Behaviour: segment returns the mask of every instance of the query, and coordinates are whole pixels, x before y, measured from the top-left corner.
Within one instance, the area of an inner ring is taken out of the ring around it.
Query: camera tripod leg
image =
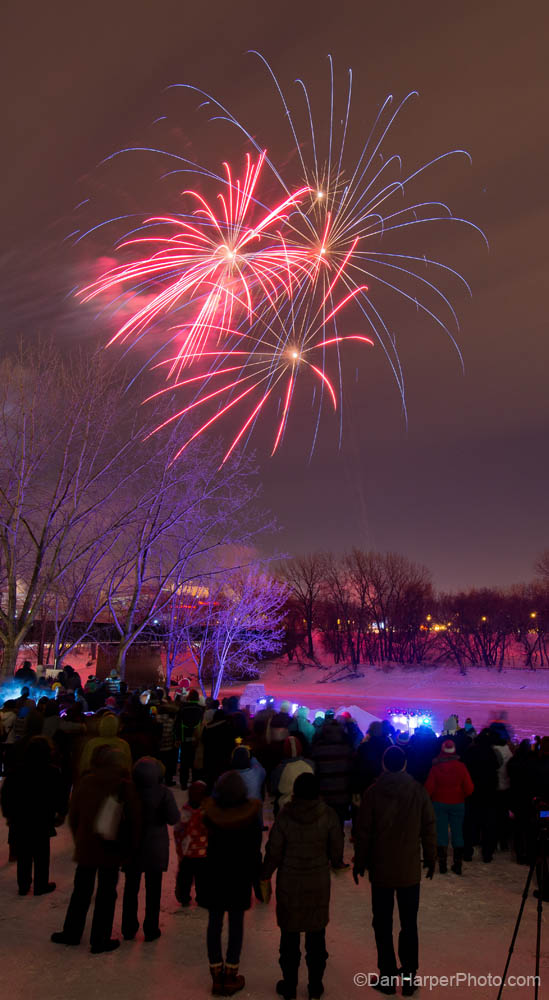
[[[533,862],[529,869],[515,926],[509,949],[501,983],[497,997],[497,1000],[501,1000],[514,947],[519,930],[524,909],[529,893],[531,883],[536,867],[536,862]],[[541,933],[541,920],[539,926],[539,933]],[[539,955],[537,955],[537,963],[539,966]]]
[[[537,920],[536,943],[535,985],[535,1000],[538,1000],[539,994],[539,985],[540,981],[539,977],[540,965],[541,939],[542,916],[543,904],[544,879],[540,880],[540,889],[537,901]]]

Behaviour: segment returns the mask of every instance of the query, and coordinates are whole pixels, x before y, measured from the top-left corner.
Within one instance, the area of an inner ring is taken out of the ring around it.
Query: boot
[[[217,996],[225,996],[224,988],[223,963],[217,963],[215,964],[210,964],[210,971],[212,978],[212,995]]]
[[[461,876],[462,874],[463,848],[454,848],[453,853],[453,863],[451,869],[455,874]]]
[[[447,847],[438,846],[437,849],[437,853],[439,864],[439,868],[440,874],[447,874]]]
[[[223,995],[226,996],[231,996],[235,993],[243,989],[245,985],[245,980],[244,976],[238,974],[238,965],[225,964],[225,969]]]

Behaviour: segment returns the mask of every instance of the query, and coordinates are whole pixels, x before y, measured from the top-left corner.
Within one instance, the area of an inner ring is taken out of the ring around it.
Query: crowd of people
[[[288,702],[266,704],[254,714],[240,707],[236,695],[219,702],[191,690],[173,695],[163,688],[130,691],[114,670],[102,683],[92,676],[83,687],[78,674],[68,666],[51,681],[37,678],[27,663],[15,677],[22,686],[18,696],[5,701],[0,712],[1,802],[19,895],[44,895],[57,889],[50,877],[50,839],[66,819],[74,839],[76,868],[73,889],[62,929],[50,934],[53,944],[79,946],[95,890],[89,946],[94,954],[113,952],[121,944],[112,934],[120,872],[124,877],[121,929],[124,940],[133,940],[139,931],[140,893],[144,884],[143,938],[149,943],[160,937],[159,915],[172,831],[178,863],[174,893],[181,907],[195,904],[208,910],[206,946],[214,996],[231,996],[246,985],[239,968],[246,913],[254,896],[260,906],[270,902],[272,878],[276,871],[276,916],[280,934],[278,995],[289,1000],[296,997],[300,959],[300,935],[304,932],[309,1000],[321,998],[327,956],[325,933],[329,920],[331,873],[345,873],[351,866],[343,860],[346,828],[353,846],[352,871],[355,882],[368,873],[379,971],[377,990],[393,995],[398,980],[405,996],[413,995],[419,962],[417,924],[422,863],[428,879],[438,870],[448,877],[448,847],[453,849],[451,872],[460,877],[478,847],[483,863],[490,863],[496,850],[512,848],[518,864],[530,864],[536,857],[535,799],[549,800],[549,738],[514,745],[506,720],[497,720],[477,734],[469,718],[461,728],[457,716],[449,716],[440,735],[424,724],[411,733],[396,731],[388,720],[372,722],[364,734],[348,713],[318,712],[313,722],[303,705],[292,715]],[[395,893],[399,911],[398,965],[393,942],[393,910]],[[549,895],[547,871],[538,870],[538,894]],[[172,790],[176,783],[187,793],[181,808]],[[228,944],[224,954],[221,939],[227,914]],[[266,825],[271,804],[275,821]]]

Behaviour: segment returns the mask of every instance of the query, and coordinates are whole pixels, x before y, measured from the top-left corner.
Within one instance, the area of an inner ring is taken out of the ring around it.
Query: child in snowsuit
[[[203,781],[195,781],[190,786],[187,806],[181,809],[181,821],[174,827],[174,838],[179,864],[175,892],[176,898],[182,906],[188,906],[191,901],[191,890],[194,879],[196,901],[199,906],[203,906],[202,893],[207,853],[208,832],[204,823],[201,805],[208,789]]]

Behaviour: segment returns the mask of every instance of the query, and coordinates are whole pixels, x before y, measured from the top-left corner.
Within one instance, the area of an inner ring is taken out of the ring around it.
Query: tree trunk
[[[308,652],[308,656],[310,659],[314,659],[314,649],[313,640],[312,623],[308,622],[307,625],[307,630]]]
[[[0,671],[0,675],[6,677],[12,677],[15,672],[18,654],[20,646],[12,637],[8,637],[7,642],[4,643],[2,661]]]

